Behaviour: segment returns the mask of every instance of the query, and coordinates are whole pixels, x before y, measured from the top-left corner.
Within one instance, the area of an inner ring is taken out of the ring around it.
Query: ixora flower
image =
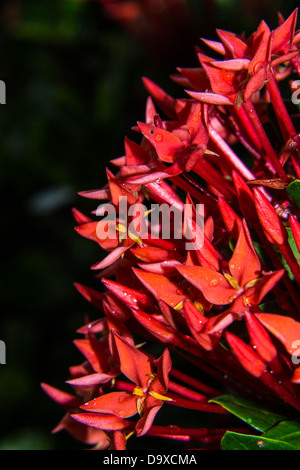
[[[149,79],[142,79],[149,94],[146,105],[145,122],[139,121],[133,129],[137,132],[138,142],[125,138],[123,156],[112,160],[112,169],[107,169],[107,183],[103,188],[80,192],[82,196],[102,203],[91,217],[73,209],[77,233],[97,243],[103,257],[91,267],[100,283],[98,290],[76,283],[76,288],[100,313],[99,319],[88,321],[76,332],[82,336],[73,342],[85,358],[81,364],[71,367],[68,385],[74,389],[72,394],[43,383],[43,390],[65,409],[65,415],[53,431],[65,430],[84,443],[96,449],[122,449],[138,447],[141,437],[147,443],[147,439],[174,440],[184,449],[300,449],[300,297],[299,293],[300,277],[300,208],[299,111],[293,102],[286,108],[286,99],[291,98],[294,88],[293,81],[300,78],[300,32],[296,31],[297,9],[286,21],[279,15],[279,25],[273,32],[264,21],[249,38],[218,29],[219,41],[203,40],[213,51],[212,58],[198,48],[199,65],[193,69],[179,68],[173,79],[186,90],[182,98],[174,98]],[[153,206],[165,209],[159,217],[154,217]],[[167,218],[169,226],[168,236],[163,236]],[[183,224],[178,224],[176,213],[181,215]],[[290,91],[290,96],[283,96],[281,89]],[[236,428],[237,417],[244,422]],[[199,218],[199,207],[204,209]]]

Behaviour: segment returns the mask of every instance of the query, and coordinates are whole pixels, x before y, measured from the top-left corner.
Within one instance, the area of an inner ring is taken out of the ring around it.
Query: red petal
[[[82,404],[82,400],[77,397],[65,392],[45,383],[41,383],[41,386],[45,393],[49,396],[56,402],[62,406],[67,409],[72,409],[77,408]]]
[[[217,28],[217,33],[225,47],[230,53],[233,58],[250,58],[252,54],[250,49],[246,42],[234,33],[218,29]]]
[[[137,290],[132,289],[112,280],[102,278],[101,280],[107,289],[111,292],[124,303],[131,308],[135,308],[137,307],[150,309],[153,308],[153,302],[149,295],[146,294]]]
[[[249,303],[249,305],[253,305],[257,306],[261,301],[265,295],[272,290],[282,277],[285,271],[283,269],[278,271],[272,272],[264,273],[261,281],[253,287],[248,288],[245,294]]]
[[[225,277],[212,269],[196,266],[181,266],[176,268],[184,278],[201,291],[204,297],[213,304],[218,305],[223,305],[231,303],[238,294],[238,291],[230,286]]]
[[[254,188],[253,190],[255,198],[255,204],[260,222],[266,236],[268,240],[271,243],[278,245],[282,245],[287,239],[287,232],[284,226],[275,210],[271,204],[264,195],[258,188]]]
[[[125,251],[126,251],[131,247],[129,246],[120,246],[118,247],[117,247],[112,251],[101,261],[92,266],[91,269],[96,270],[102,269],[111,265],[117,261],[118,261]]]
[[[157,367],[156,377],[152,383],[150,388],[158,393],[163,394],[167,392],[168,388],[169,378],[169,374],[172,368],[172,363],[170,354],[168,349],[165,349],[163,353],[155,363]]]
[[[207,318],[189,301],[184,301],[184,313],[187,324],[193,336],[196,340],[205,350],[209,351],[213,349],[214,345],[213,337],[206,333],[202,333],[203,330],[207,321]]]
[[[97,308],[101,308],[103,298],[103,294],[91,288],[78,283],[74,283],[74,285],[81,295],[93,305]]]
[[[113,414],[121,418],[127,418],[132,416],[137,413],[137,401],[138,397],[130,393],[119,391],[113,392],[102,395],[82,405],[81,408],[86,411],[89,411],[102,413]]]
[[[155,247],[138,247],[136,248],[132,248],[131,251],[138,259],[147,263],[150,262],[150,263],[154,262],[163,261],[170,259],[170,255],[169,251],[166,250],[161,248]]]
[[[119,242],[118,238],[118,234],[116,230],[116,225],[115,221],[108,221],[104,220],[102,221],[98,221],[86,223],[75,227],[76,231],[82,236],[89,239],[94,241],[100,244],[103,249],[107,250],[117,247]]]
[[[144,404],[144,412],[142,418],[137,422],[136,429],[137,436],[141,436],[146,434],[152,425],[155,417],[157,413],[160,409],[163,403],[163,402],[156,399],[148,395]]]
[[[252,223],[257,221],[257,216],[256,209],[254,203],[254,198],[251,190],[240,175],[239,173],[234,170],[232,173],[233,181],[236,189],[238,201],[241,210],[243,215],[246,219]]]
[[[191,84],[192,88],[196,90],[201,90],[209,88],[210,83],[205,72],[202,68],[180,68],[180,66],[177,70],[185,77],[188,79],[188,83]]]
[[[78,440],[86,444],[91,445],[97,445],[97,449],[105,449],[109,447],[109,441],[108,437],[105,432],[99,429],[92,428],[73,420],[68,412],[63,418],[53,431],[53,432],[57,432],[64,429],[73,437]]]
[[[300,384],[300,367],[297,367],[294,371],[293,377],[292,377],[291,381],[294,383]]]
[[[150,156],[148,152],[142,147],[133,141],[126,137],[125,138],[125,144],[124,142],[127,164],[127,165],[132,166],[142,165],[148,163],[150,159]]]
[[[84,214],[79,211],[75,208],[72,209],[73,215],[75,219],[78,224],[82,224],[90,222],[92,222],[92,219],[88,217]]]
[[[77,339],[73,341],[75,345],[85,357],[91,365],[96,372],[105,372],[110,369],[109,362],[109,358],[107,344],[103,340],[85,339]]]
[[[206,103],[218,105],[233,105],[234,103],[234,99],[230,99],[226,96],[217,93],[207,92],[200,92],[188,90],[184,90],[191,96],[199,101]]]
[[[259,320],[268,330],[271,333],[284,345],[286,349],[291,355],[296,352],[296,348],[300,345],[294,342],[299,342],[300,336],[300,323],[289,317],[281,315],[265,313],[258,313],[254,315],[259,319]]]
[[[129,427],[131,423],[113,415],[93,413],[79,413],[77,414],[72,414],[71,417],[78,422],[92,427],[106,431],[110,431],[121,430],[125,429]]]
[[[158,300],[162,300],[167,303],[171,307],[175,307],[187,297],[180,288],[180,286],[165,276],[144,271],[133,268],[134,272],[138,278],[144,285],[154,296]]]
[[[163,322],[158,320],[156,316],[146,313],[140,310],[133,310],[133,314],[137,321],[148,331],[155,337],[159,339],[161,342],[168,343],[175,343],[175,329]]]
[[[252,96],[252,95],[258,91],[265,85],[267,78],[267,73],[265,67],[261,67],[257,72],[252,75],[246,86],[244,93],[244,101],[248,101]]]
[[[260,377],[264,373],[266,368],[265,364],[255,352],[252,347],[244,343],[241,339],[234,335],[228,332],[225,333],[226,338],[234,354],[243,367],[247,371],[252,375],[256,377]]]
[[[277,355],[277,351],[265,329],[252,313],[248,311],[245,313],[245,317],[248,331],[250,338],[251,343],[263,360],[267,362],[271,362]]]
[[[245,286],[248,282],[258,278],[261,270],[261,264],[258,256],[256,252],[253,247],[249,231],[245,220],[244,219],[241,229],[233,254],[229,262],[229,268],[232,275],[238,282],[239,286],[241,287]]]
[[[147,123],[138,122],[138,126],[143,134],[151,143],[154,147],[159,157],[162,161],[171,163],[174,161],[176,154],[180,151],[184,149],[184,145],[179,138],[178,138],[170,132]]]
[[[220,196],[218,200],[218,204],[221,215],[226,228],[229,233],[233,238],[237,239],[239,235],[242,226],[242,222],[240,218],[234,211],[224,198]]]
[[[143,81],[144,85],[149,93],[152,97],[161,110],[171,119],[176,118],[175,105],[176,100],[169,95],[152,81],[150,79],[143,77]]]
[[[293,13],[287,18],[288,19],[273,31],[273,38],[272,49],[275,54],[281,51],[285,51],[289,49],[293,40],[293,38],[297,21],[297,17],[298,9],[295,9]]]
[[[69,380],[66,383],[73,386],[86,387],[91,387],[109,382],[115,377],[120,374],[117,372],[115,373],[108,374],[100,373],[95,373]]]
[[[119,357],[120,363],[120,368],[123,374],[127,376],[132,382],[139,386],[144,390],[147,390],[148,386],[149,378],[152,373],[152,369],[150,361],[148,357],[142,352],[123,340],[122,338],[115,334],[114,336],[115,342]]]

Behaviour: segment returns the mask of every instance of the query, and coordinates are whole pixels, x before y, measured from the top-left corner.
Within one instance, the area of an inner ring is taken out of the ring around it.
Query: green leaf
[[[290,227],[286,227],[286,228],[288,235],[288,242],[293,253],[296,259],[300,258],[299,257],[299,252],[298,250]],[[288,264],[285,259],[282,255],[278,247],[275,247],[275,249],[278,254],[280,258],[284,268],[286,269],[291,280],[295,279],[293,274]]]
[[[219,404],[224,408],[254,428],[262,432],[266,431],[275,425],[279,422],[285,419],[285,417],[281,415],[262,407],[261,405],[252,402],[244,398],[238,396],[230,395],[223,395],[209,401],[211,402]]]
[[[294,202],[299,208],[300,206],[300,180],[295,180],[287,186],[286,190],[288,195]]]
[[[222,439],[221,444],[222,450],[297,450],[296,447],[286,442],[274,439],[271,439],[260,436],[251,435],[243,434],[227,431]]]
[[[264,433],[263,436],[269,438],[273,439],[277,439],[288,443],[296,447],[300,451],[300,422],[296,420],[284,420],[279,423],[275,426]]]

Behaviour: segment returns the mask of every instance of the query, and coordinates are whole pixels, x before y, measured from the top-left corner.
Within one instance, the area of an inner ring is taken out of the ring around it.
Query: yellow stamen
[[[165,396],[158,393],[154,391],[150,391],[149,394],[154,398],[159,399],[157,400],[168,401],[174,401],[170,398]]]
[[[225,272],[224,276],[231,286],[232,287],[237,290],[241,289],[240,288],[240,287],[236,279],[230,275],[226,273]]]

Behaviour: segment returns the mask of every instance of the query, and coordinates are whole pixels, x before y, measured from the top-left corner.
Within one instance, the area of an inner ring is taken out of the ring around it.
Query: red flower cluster
[[[264,21],[249,38],[218,30],[219,41],[202,40],[219,58],[210,57],[198,49],[199,67],[193,69],[179,68],[173,79],[187,90],[186,98],[174,99],[150,80],[143,79],[150,96],[147,101],[145,122],[138,122],[134,129],[142,136],[139,144],[125,137],[125,155],[111,162],[117,169],[116,174],[107,169],[107,184],[103,189],[81,192],[82,196],[96,200],[107,200],[96,213],[104,216],[108,206],[114,207],[116,220],[95,220],[74,209],[78,234],[94,241],[108,254],[93,266],[105,287],[104,293],[76,283],[80,293],[103,313],[99,320],[88,322],[78,331],[84,337],[74,342],[86,360],[81,365],[70,368],[71,379],[66,382],[74,388],[74,396],[43,383],[44,390],[67,410],[56,430],[65,429],[75,437],[98,448],[125,449],[129,436],[153,436],[189,442],[195,447],[211,448],[218,445],[226,430],[231,428],[230,416],[222,406],[210,403],[210,399],[228,390],[298,414],[300,410],[300,369],[296,352],[300,342],[299,288],[300,280],[299,252],[300,248],[299,202],[290,188],[299,189],[300,170],[299,151],[300,137],[295,128],[300,114],[289,112],[279,87],[284,80],[292,87],[292,80],[300,77],[299,32],[295,32],[297,10],[272,32]],[[181,213],[184,223],[178,238],[174,222],[167,240],[160,232],[163,222],[159,221],[157,234],[150,233],[150,225],[146,223],[142,234],[137,229],[142,220],[133,211],[125,222],[119,205],[123,197],[130,208],[140,205],[162,204]],[[193,428],[180,427],[174,412],[170,425],[159,424],[159,409],[174,406],[195,410]],[[203,413],[213,413],[215,417],[211,426],[201,425]],[[197,223],[197,204],[204,206],[203,225]],[[159,357],[151,352],[154,344]],[[187,204],[191,209],[189,213],[184,212]]]

